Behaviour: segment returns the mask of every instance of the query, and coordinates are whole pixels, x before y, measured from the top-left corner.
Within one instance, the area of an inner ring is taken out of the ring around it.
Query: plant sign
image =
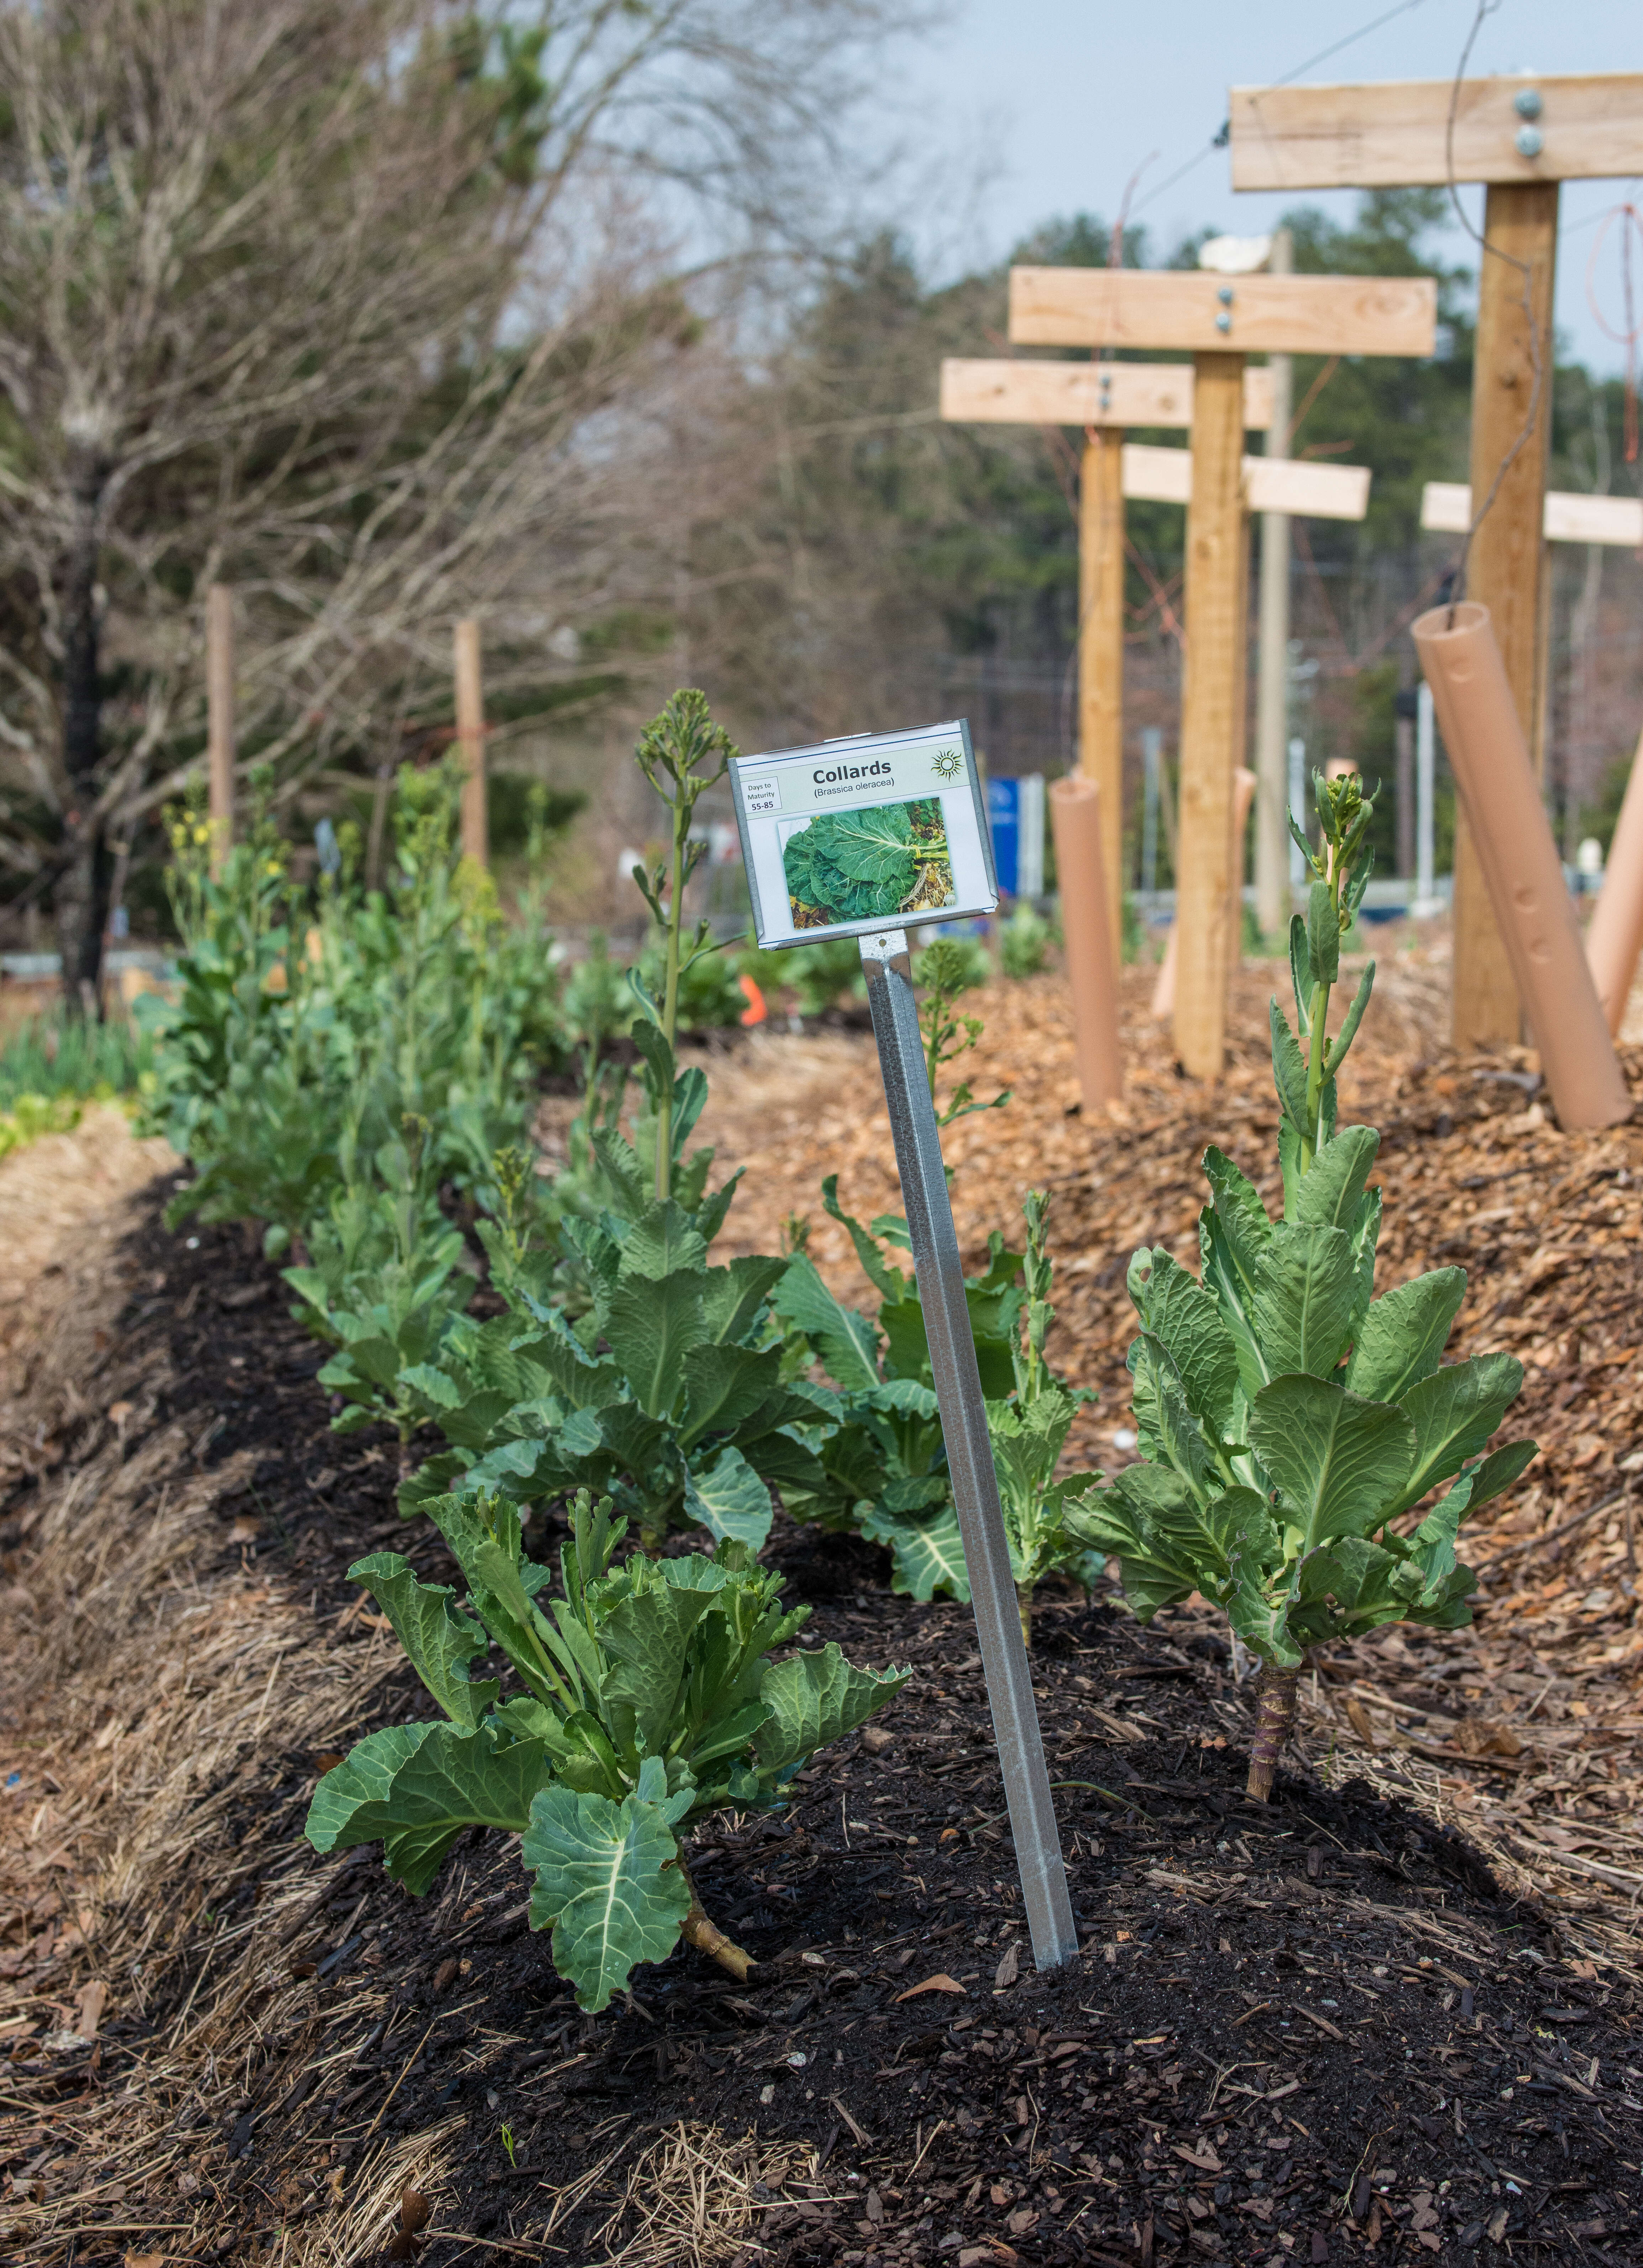
[[[916,1000],[907,926],[996,909],[998,898],[979,781],[963,721],[895,734],[858,736],[776,756],[733,759],[730,769],[759,941],[767,949],[811,937],[858,937],[916,1273],[916,1300],[899,1271],[875,1270],[888,1307],[917,1307],[932,1388],[910,1377],[881,1381],[857,1340],[831,1353],[837,1384],[858,1383],[903,1422],[898,1446],[927,1468],[932,1394],[938,1411],[957,1534],[943,1534],[948,1586],[967,1590],[974,1611],[1028,1927],[1038,1967],[1048,1970],[1074,1955],[1077,1940],[1027,1653],[1028,1602],[1062,1507],[1035,1526],[1022,1585],[1018,1581],[991,1441],[971,1309],[954,1229],[933,1101],[936,1069],[956,1031],[938,978],[925,1031]],[[824,1288],[813,1271],[788,1310],[818,1324],[823,1347],[830,1336]],[[1024,1434],[1013,1471],[1016,1498],[1035,1491],[1050,1473]],[[901,1508],[929,1505],[928,1477],[910,1466]],[[1035,1298],[1049,1287],[1037,1252],[1028,1286]],[[859,1256],[879,1258],[869,1235],[851,1224]],[[938,939],[925,965],[954,947]],[[954,1116],[974,1107],[961,1088]],[[1047,1467],[1053,1469],[1062,1435],[1056,1434]]]
[[[873,928],[952,919],[995,910],[998,899],[978,776],[965,721],[882,735],[863,735],[770,755],[735,758],[729,767],[759,941],[766,948],[863,933]]]

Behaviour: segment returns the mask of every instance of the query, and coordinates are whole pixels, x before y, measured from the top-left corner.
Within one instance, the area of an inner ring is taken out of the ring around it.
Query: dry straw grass
[[[291,1960],[337,1874],[299,1845],[279,1853],[272,1883],[247,1918],[220,1922],[189,1974],[183,1948],[240,1877],[268,1864],[262,1794],[287,1773],[287,1759],[344,1741],[395,1659],[380,1638],[326,1646],[306,1607],[225,1550],[225,1505],[244,1488],[246,1459],[204,1469],[198,1418],[144,1429],[173,1382],[163,1346],[122,1366],[115,1322],[133,1288],[127,1240],[137,1219],[131,1192],[153,1177],[152,1149],[129,1141],[122,1166],[93,1128],[81,1146],[94,1167],[81,1178],[81,1217],[20,1289],[14,1260],[11,1321],[28,1342],[29,1363],[10,1367],[0,1447],[11,1473],[36,1471],[22,1578],[0,1592],[0,1702],[4,1771],[20,1773],[25,1800],[0,1815],[0,1926],[48,1911],[62,1914],[49,1965],[0,1992],[14,2043],[87,2036],[115,2018],[161,2022],[122,2092],[84,2095],[74,2108],[82,2164],[131,2159],[150,2197],[183,2151],[173,2132],[183,2105],[218,2119],[274,2036],[308,2021]],[[101,2192],[9,2203],[0,2222],[33,2260],[52,2261],[97,2230],[142,2251],[146,2230],[159,2230],[169,2250],[196,2253],[218,2234],[203,2200],[193,2227],[180,2226],[170,2201],[148,2219],[129,2184],[112,2222]],[[20,1152],[0,1173],[0,1248],[41,1203],[42,1177],[58,1176],[60,1230],[69,1165]],[[7,2074],[13,2108],[26,2099],[27,2078]],[[343,2244],[360,2202],[326,2234]],[[316,2262],[367,2255],[316,2250]]]
[[[791,2180],[810,2175],[816,2159],[812,2144],[762,2144],[752,2132],[731,2143],[714,2127],[691,2127],[682,2120],[632,2161],[622,2200],[595,2236],[612,2268],[706,2268],[740,2258],[751,2263],[767,2250],[754,2239],[755,2220]]]

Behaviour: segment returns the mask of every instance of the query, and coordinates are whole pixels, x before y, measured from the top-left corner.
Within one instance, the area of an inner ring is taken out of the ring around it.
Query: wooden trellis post
[[[453,651],[457,736],[465,769],[460,806],[460,844],[463,856],[475,859],[482,866],[489,865],[487,791],[480,626],[476,619],[460,620],[455,628]]]
[[[1191,365],[948,359],[941,367],[940,415],[952,422],[997,422],[1085,427],[1079,507],[1079,769],[1098,786],[1105,895],[1115,968],[1121,956],[1123,875],[1123,663],[1125,495],[1145,493],[1127,486],[1134,450],[1124,443],[1124,428],[1186,428],[1193,423],[1193,373]],[[1264,430],[1270,420],[1271,383],[1267,372],[1256,369],[1244,373],[1241,430]]]
[[[1435,347],[1436,285],[1430,279],[1327,277],[1176,271],[1021,268],[1012,270],[1010,332],[1014,343],[1188,351],[1194,355],[1192,484],[1188,529],[1185,608],[1187,659],[1181,742],[1175,1043],[1183,1067],[1194,1077],[1218,1078],[1224,1061],[1229,953],[1224,908],[1230,876],[1234,774],[1244,755],[1248,549],[1242,453],[1244,358],[1249,352],[1429,356]]]
[[[1630,176],[1643,169],[1643,73],[1397,83],[1230,90],[1232,185],[1250,190],[1433,186],[1481,180],[1487,185],[1473,383],[1471,492],[1495,498],[1470,544],[1465,595],[1488,608],[1526,741],[1534,746],[1544,666],[1541,596],[1545,460],[1551,414],[1552,295],[1560,180]],[[1456,814],[1453,1034],[1458,1044],[1517,1040],[1521,1029],[1521,1004],[1468,829]],[[1537,416],[1523,438],[1537,389]]]

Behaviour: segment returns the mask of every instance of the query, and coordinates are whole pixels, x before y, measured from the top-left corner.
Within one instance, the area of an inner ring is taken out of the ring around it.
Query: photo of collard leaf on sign
[[[932,797],[849,811],[823,812],[782,829],[784,870],[794,925],[799,929],[825,927],[845,921],[934,913],[957,902],[939,799]]]

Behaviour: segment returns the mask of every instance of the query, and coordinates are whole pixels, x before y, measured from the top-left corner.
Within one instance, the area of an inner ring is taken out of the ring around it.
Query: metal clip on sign
[[[888,928],[859,940],[973,1606],[1035,1960],[1040,1971],[1060,1965],[1077,1952],[1077,1938],[1018,1608],[939,1132],[925,1066],[906,932]]]

